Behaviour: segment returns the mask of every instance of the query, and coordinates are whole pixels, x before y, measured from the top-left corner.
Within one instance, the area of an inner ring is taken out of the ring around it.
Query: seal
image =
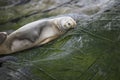
[[[5,41],[1,41],[4,43],[0,44],[0,54],[8,54],[24,50],[30,48],[37,46],[39,46],[47,43],[59,37],[66,32],[71,29],[75,27],[76,26],[76,22],[73,18],[66,16],[62,17],[52,18],[43,19],[29,23],[18,29],[7,36],[5,40],[4,38]]]

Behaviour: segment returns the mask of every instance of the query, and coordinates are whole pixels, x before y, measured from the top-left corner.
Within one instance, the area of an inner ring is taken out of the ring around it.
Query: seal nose
[[[72,24],[73,22],[72,27],[72,28],[76,27],[77,24],[75,20],[72,20]]]

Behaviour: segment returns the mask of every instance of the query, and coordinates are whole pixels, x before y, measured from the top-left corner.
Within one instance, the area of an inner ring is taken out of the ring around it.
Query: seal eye
[[[69,22],[68,25],[71,25]]]

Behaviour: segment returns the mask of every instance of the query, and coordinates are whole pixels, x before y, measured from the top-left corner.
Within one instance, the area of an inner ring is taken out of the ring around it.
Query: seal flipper
[[[27,40],[31,42],[32,43],[33,43],[38,39],[40,34],[38,33],[40,32],[35,30],[34,32],[34,30],[32,31],[27,30],[27,32],[21,32],[15,33],[18,35],[14,35],[16,36],[12,39],[17,40],[23,41],[21,40]]]
[[[5,32],[0,32],[0,45],[5,41],[7,37],[7,33]]]

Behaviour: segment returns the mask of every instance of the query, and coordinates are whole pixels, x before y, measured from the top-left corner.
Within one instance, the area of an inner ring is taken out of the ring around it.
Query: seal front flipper
[[[1,44],[5,41],[7,37],[7,33],[5,32],[0,32],[0,44]]]
[[[20,32],[16,34],[19,34],[15,36],[14,40],[22,40],[20,41],[24,40],[27,40],[31,42],[32,43],[34,43],[39,37],[39,33],[35,31],[28,31],[24,32]]]
[[[9,38],[7,39],[11,38],[9,39],[13,41],[9,41],[12,42],[15,40],[27,40],[33,43],[38,39],[43,29],[45,28],[47,22],[48,24],[48,21],[39,21],[41,22],[36,21],[38,22],[33,22],[26,25],[17,30],[8,36]]]
[[[41,34],[42,31],[43,33],[43,30],[46,26],[46,21],[42,21],[38,22],[39,21],[31,23],[30,23],[20,28],[9,35],[6,41],[6,44],[9,48],[11,52],[11,53],[27,49],[31,47],[33,47],[34,42],[36,42],[39,38]]]
[[[47,43],[57,38],[58,38],[59,35],[54,35],[56,36],[52,36],[47,38],[42,41],[41,41],[40,45],[46,44]]]

